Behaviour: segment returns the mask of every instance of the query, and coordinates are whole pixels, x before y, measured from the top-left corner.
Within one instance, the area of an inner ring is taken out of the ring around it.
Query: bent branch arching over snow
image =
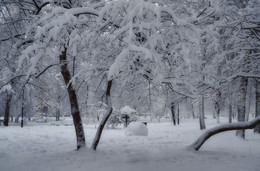
[[[234,130],[239,130],[252,129],[256,127],[256,126],[260,124],[260,116],[248,122],[242,123],[231,123],[218,126],[210,129],[205,132],[191,145],[190,144],[190,148],[196,150],[197,152],[200,148],[204,143],[204,142],[212,136],[222,132]]]

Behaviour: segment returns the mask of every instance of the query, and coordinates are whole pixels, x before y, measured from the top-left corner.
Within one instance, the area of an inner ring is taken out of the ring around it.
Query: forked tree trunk
[[[200,128],[201,130],[206,129],[205,121],[204,106],[204,97],[205,96],[201,95],[199,101],[199,114]]]
[[[74,125],[76,134],[77,145],[77,149],[78,151],[81,147],[85,147],[85,138],[84,131],[80,114],[77,97],[76,93],[72,84],[71,82],[70,84],[71,76],[71,75],[67,65],[67,49],[66,47],[60,56],[61,69],[61,73],[64,79],[69,97],[71,109],[71,113],[73,120]]]
[[[4,126],[8,126],[9,124],[10,109],[10,105],[12,97],[11,93],[10,95],[9,93],[7,96],[5,109],[4,122]]]
[[[112,103],[110,95],[110,91],[112,86],[112,81],[114,80],[109,80],[107,84],[106,96],[107,104],[108,108],[103,118],[102,119],[100,124],[98,128],[94,139],[91,147],[94,150],[96,150],[100,140],[102,133],[104,127],[107,121],[113,110],[112,105]]]
[[[196,150],[197,152],[200,148],[204,143],[204,142],[212,136],[222,132],[234,130],[239,130],[252,129],[258,125],[259,127],[260,121],[260,116],[258,116],[258,117],[251,121],[242,123],[234,123],[224,124],[210,129],[203,133],[190,147],[190,148]]]
[[[255,112],[255,117],[260,117],[260,82],[256,80],[256,85],[255,83],[256,87],[256,91],[255,89],[256,93],[256,97]],[[257,125],[254,130],[255,133],[259,133],[260,135],[260,125]]]
[[[239,92],[237,106],[238,114],[237,118],[238,116],[238,122],[245,122],[246,102],[246,97],[247,89],[248,79],[245,77],[241,77],[240,80]],[[244,139],[245,139],[245,130],[237,130],[236,135]]]

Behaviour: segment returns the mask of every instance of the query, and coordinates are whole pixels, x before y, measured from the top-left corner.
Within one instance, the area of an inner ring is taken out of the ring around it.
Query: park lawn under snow
[[[124,171],[161,171],[165,170],[188,171],[192,170],[209,171],[260,171],[260,135],[252,133],[252,130],[246,130],[246,141],[235,136],[235,131],[226,132],[214,136],[206,142],[198,152],[186,149],[203,131],[199,130],[198,120],[186,119],[182,119],[180,126],[173,126],[171,122],[165,121],[158,123],[148,123],[148,136],[126,136],[124,133],[124,128],[112,129],[105,129],[100,143],[96,152],[87,149],[76,151],[74,127],[72,125],[66,126],[62,124],[56,126],[49,123],[43,124],[37,124],[29,123],[23,129],[18,126],[0,127],[0,171],[6,171],[71,171],[115,171],[119,170]],[[93,139],[96,129],[94,124],[84,125],[87,145],[89,147]],[[213,119],[206,119],[206,123],[209,128],[217,125]],[[228,119],[222,119],[223,123]]]

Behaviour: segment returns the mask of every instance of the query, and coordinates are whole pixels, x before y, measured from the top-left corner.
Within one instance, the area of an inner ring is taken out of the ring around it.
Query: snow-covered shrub
[[[125,134],[127,136],[147,136],[148,134],[148,130],[147,126],[143,123],[131,122],[127,128],[126,127]]]

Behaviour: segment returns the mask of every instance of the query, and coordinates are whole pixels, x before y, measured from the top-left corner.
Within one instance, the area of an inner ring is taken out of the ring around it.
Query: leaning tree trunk
[[[246,102],[246,97],[247,89],[248,79],[245,77],[241,77],[240,79],[240,83],[238,99],[237,106],[238,114],[237,118],[238,116],[238,122],[245,122]],[[237,130],[236,135],[244,139],[245,139],[245,130]]]
[[[9,122],[10,110],[10,105],[12,97],[11,93],[10,95],[9,93],[7,96],[5,109],[4,122],[4,126],[8,126]]]
[[[107,104],[108,108],[107,111],[102,119],[100,124],[98,128],[94,139],[91,147],[94,150],[96,150],[100,140],[103,129],[107,121],[113,110],[112,105],[110,94],[110,92],[112,85],[112,81],[114,80],[109,80],[107,84],[106,97]]]
[[[260,83],[257,79],[256,81],[256,85],[255,83],[256,87],[256,91],[255,89],[256,93],[256,97],[255,102],[256,100],[255,109],[255,117],[259,117],[260,115]],[[255,133],[260,133],[260,125],[257,125],[254,130]]]
[[[73,118],[73,121],[75,129],[76,135],[77,145],[77,149],[78,151],[81,147],[85,147],[85,138],[84,131],[81,118],[79,109],[77,96],[73,86],[71,82],[70,84],[71,76],[71,75],[67,65],[67,49],[66,47],[60,56],[61,69],[61,73],[64,79],[69,97],[71,109],[71,114]]]
[[[205,96],[201,95],[199,101],[199,114],[200,128],[201,130],[206,129],[205,121],[204,106],[204,97]]]
[[[203,133],[189,148],[193,149],[197,151],[201,148],[200,147],[204,144],[204,142],[212,136],[222,132],[234,130],[238,130],[253,129],[257,124],[259,127],[260,121],[260,116],[258,116],[258,117],[251,121],[242,123],[231,123],[218,126],[210,129]]]

